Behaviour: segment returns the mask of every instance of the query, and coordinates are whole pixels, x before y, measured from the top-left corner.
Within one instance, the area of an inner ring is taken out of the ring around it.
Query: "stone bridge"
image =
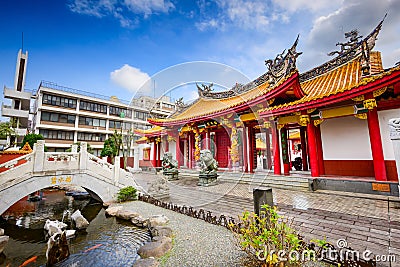
[[[97,157],[87,152],[87,143],[83,142],[81,144],[79,153],[77,145],[73,145],[72,152],[44,152],[44,140],[39,140],[35,145],[32,153],[24,155],[20,157],[0,165],[0,170],[4,170],[0,173],[0,214],[4,213],[9,207],[20,199],[38,190],[52,186],[65,185],[72,185],[81,186],[95,198],[104,202],[111,201],[116,199],[116,195],[121,188],[132,185],[140,191],[144,190],[136,184],[133,174],[120,168],[120,158],[116,157],[114,165],[108,163],[104,160]]]

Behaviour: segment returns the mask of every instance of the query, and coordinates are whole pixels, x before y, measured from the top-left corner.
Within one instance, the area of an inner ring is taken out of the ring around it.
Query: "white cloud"
[[[120,68],[115,70],[110,73],[110,79],[117,85],[134,93],[141,92],[150,92],[151,87],[150,84],[151,84],[149,75],[147,73],[143,72],[139,69],[131,66],[126,64]]]
[[[207,14],[209,10],[215,11],[213,6],[203,1],[198,2],[199,11],[203,18],[203,19],[195,24],[202,32],[208,28],[216,28],[223,31],[227,25],[231,25],[245,29],[263,30],[267,29],[272,19],[271,10],[271,6],[266,0],[216,0],[215,3],[218,10],[216,16],[215,12],[211,12],[215,16],[211,17]]]
[[[398,26],[400,22],[400,17],[397,15],[400,9],[400,1],[383,0],[378,3],[374,0],[351,0],[343,2],[343,6],[328,14],[315,19],[311,30],[309,33],[303,59],[306,62],[314,62],[318,61],[321,63],[330,59],[326,54],[331,51],[339,49],[334,44],[345,41],[344,33],[354,29],[358,29],[360,35],[365,36],[370,33],[384,16],[387,11],[388,15],[385,21],[377,40],[375,50],[386,51],[382,54],[384,65],[391,66],[400,59],[393,57],[397,54],[393,51],[399,50],[400,36],[400,30]],[[309,68],[313,67],[309,63],[305,66]]]
[[[119,21],[122,27],[131,27],[137,24],[137,18],[135,19],[134,15],[143,15],[145,18],[154,13],[167,13],[174,8],[173,3],[168,0],[73,0],[68,6],[72,12],[80,14],[88,15],[97,17],[112,16]]]
[[[330,9],[335,8],[345,1],[341,0],[320,0],[316,1],[304,0],[272,0],[273,4],[280,7],[282,10],[286,10],[288,12],[292,13],[303,10],[307,10],[313,12],[322,12]]]
[[[175,9],[173,3],[168,0],[124,0],[124,3],[129,9],[130,10],[135,13],[141,13],[147,16],[157,12],[168,13],[171,9]]]

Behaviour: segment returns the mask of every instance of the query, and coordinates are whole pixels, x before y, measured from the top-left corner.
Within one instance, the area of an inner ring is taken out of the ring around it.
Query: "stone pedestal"
[[[163,171],[163,174],[165,178],[169,181],[178,180],[178,171]]]
[[[396,163],[398,179],[400,183],[400,118],[395,118],[397,119],[393,119],[389,120],[390,132],[390,137],[392,141],[393,149]],[[399,193],[400,191],[400,184],[399,186]]]
[[[199,179],[198,186],[211,186],[216,184],[217,182],[217,176],[219,176],[215,173],[213,174],[199,174]]]

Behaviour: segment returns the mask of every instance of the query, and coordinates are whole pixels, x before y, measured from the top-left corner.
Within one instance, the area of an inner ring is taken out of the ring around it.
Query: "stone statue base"
[[[165,178],[169,181],[178,180],[178,171],[173,172],[165,171],[164,170],[163,174]]]
[[[209,186],[216,185],[217,183],[217,176],[219,176],[215,173],[213,174],[199,174],[199,179],[198,186]]]

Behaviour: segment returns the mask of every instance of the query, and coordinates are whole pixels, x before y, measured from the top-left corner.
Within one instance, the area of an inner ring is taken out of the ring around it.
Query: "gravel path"
[[[199,266],[240,266],[240,259],[244,254],[235,244],[234,238],[230,231],[223,227],[210,224],[200,220],[146,203],[139,201],[128,202],[115,204],[113,205],[121,205],[126,209],[138,212],[144,217],[148,217],[152,215],[162,214],[168,217],[170,221],[168,225],[174,231],[174,244],[169,256],[165,261],[161,262],[160,266],[177,266],[184,267],[188,266],[192,267]]]

